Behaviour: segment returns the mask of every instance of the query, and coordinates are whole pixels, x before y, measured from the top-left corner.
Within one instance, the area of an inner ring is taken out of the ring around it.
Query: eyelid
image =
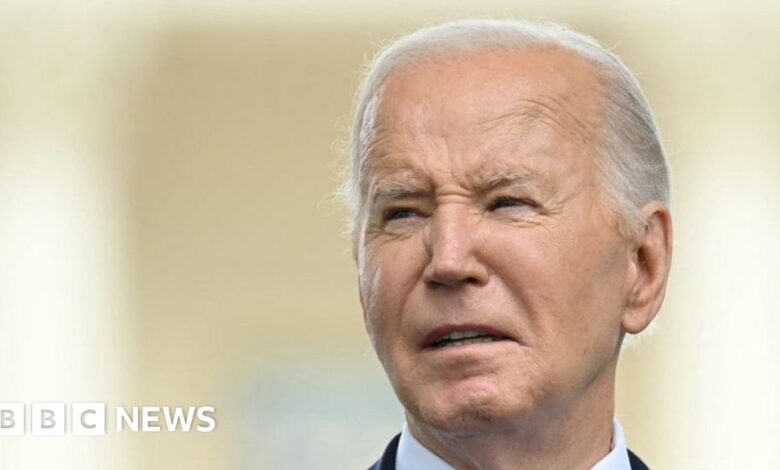
[[[383,221],[387,222],[392,220],[396,220],[409,217],[402,217],[394,218],[393,216],[398,213],[407,212],[418,217],[420,214],[419,210],[409,206],[390,206],[385,208],[381,212],[381,217]]]
[[[504,195],[494,198],[490,204],[488,205],[488,209],[492,210],[501,209],[497,205],[503,201],[510,201],[519,205],[524,205],[528,206],[532,208],[538,208],[539,204],[529,198]]]

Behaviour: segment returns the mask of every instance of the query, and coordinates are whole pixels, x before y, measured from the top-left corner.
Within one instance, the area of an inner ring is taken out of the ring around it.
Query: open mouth
[[[489,332],[474,330],[459,330],[436,335],[432,340],[427,342],[427,347],[438,349],[453,347],[464,346],[473,344],[497,342],[508,339],[507,337]]]

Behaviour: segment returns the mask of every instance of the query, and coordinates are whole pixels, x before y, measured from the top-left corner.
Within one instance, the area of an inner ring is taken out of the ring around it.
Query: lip
[[[431,330],[424,338],[421,344],[421,349],[438,349],[433,346],[434,343],[443,337],[454,332],[463,331],[475,331],[485,335],[489,335],[499,338],[499,341],[506,341],[504,340],[517,341],[512,336],[498,328],[492,326],[479,324],[451,324],[437,327]]]

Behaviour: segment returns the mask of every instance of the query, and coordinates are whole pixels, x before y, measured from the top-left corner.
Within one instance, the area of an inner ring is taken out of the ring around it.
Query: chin
[[[472,435],[492,431],[506,426],[512,421],[528,412],[532,407],[532,403],[525,403],[524,398],[529,398],[529,394],[507,394],[493,384],[482,384],[467,383],[441,389],[426,390],[409,403],[404,402],[406,409],[410,411],[414,420],[427,427],[448,435]]]

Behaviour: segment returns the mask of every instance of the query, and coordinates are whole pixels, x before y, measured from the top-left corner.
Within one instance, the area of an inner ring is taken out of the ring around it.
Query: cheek
[[[377,287],[382,277],[379,267],[373,263],[366,262],[361,264],[359,271],[359,287],[361,304],[363,309],[364,319],[369,337],[375,350],[381,354],[382,347],[381,340],[385,335],[383,333],[385,327],[382,323],[384,316],[381,314],[383,299],[377,294],[383,292]]]
[[[576,230],[559,228],[554,229],[539,227],[526,230],[509,228],[493,235],[489,256],[497,277],[511,296],[528,325],[529,335],[528,341],[542,349],[557,348],[578,348],[580,354],[590,338],[613,327],[619,327],[620,301],[624,263],[619,254],[619,245],[609,240],[596,242],[585,237]]]
[[[619,349],[620,333],[620,319],[624,304],[624,295],[623,277],[625,273],[625,260],[620,256],[619,245],[615,240],[583,240],[583,244],[561,251],[558,260],[557,277],[547,279],[552,298],[556,299],[553,307],[555,311],[546,327],[550,340],[555,343],[554,347],[564,355],[562,359],[574,366],[586,370],[608,361]]]
[[[563,304],[567,303],[567,294],[571,292],[571,277],[572,264],[578,260],[569,258],[566,247],[558,244],[548,231],[538,227],[528,229],[508,227],[498,232],[494,232],[491,237],[491,243],[486,246],[485,257],[495,275],[496,281],[502,285],[512,300],[521,317],[535,326],[536,333],[541,333],[540,329],[544,324],[560,314]]]
[[[359,263],[359,281],[360,293],[367,329],[373,344],[380,356],[384,354],[389,346],[401,339],[404,306],[412,292],[416,281],[414,263],[413,258],[398,247],[385,246],[372,250],[364,250],[365,255]]]

